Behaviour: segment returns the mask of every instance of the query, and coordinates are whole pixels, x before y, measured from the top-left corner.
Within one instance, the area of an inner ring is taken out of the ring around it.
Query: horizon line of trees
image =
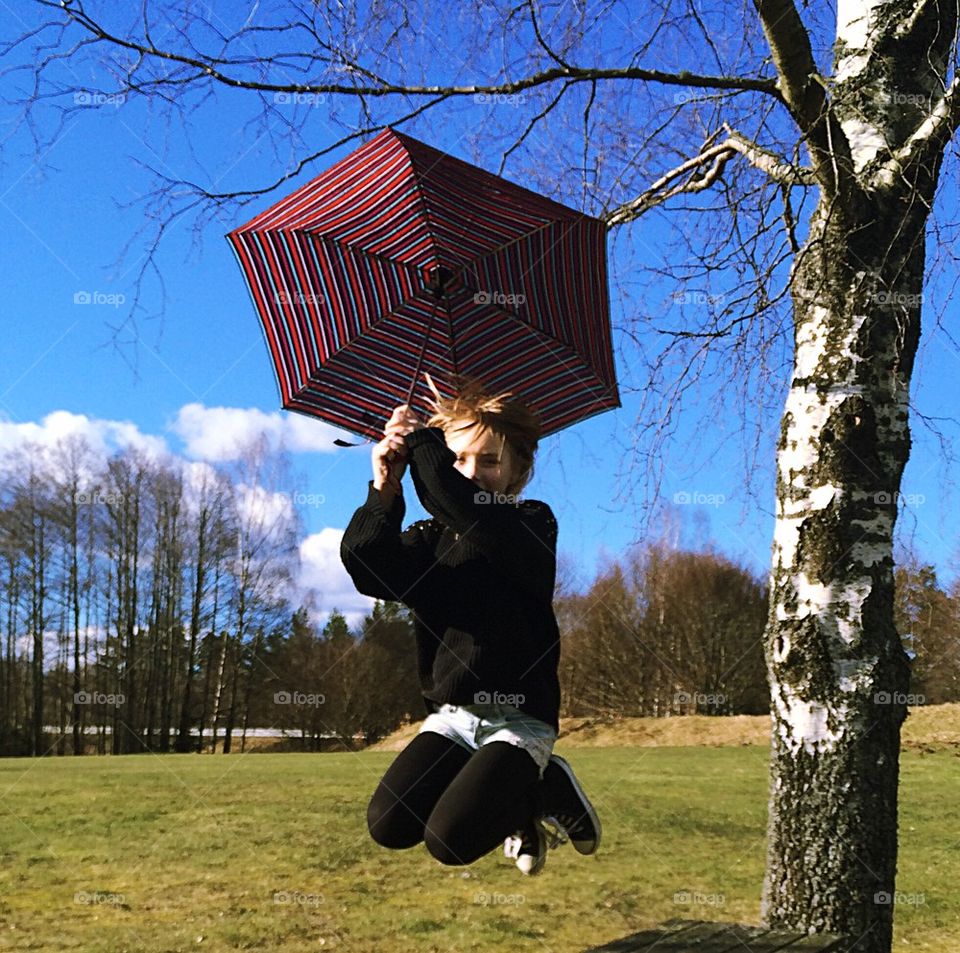
[[[0,756],[233,750],[237,734],[243,752],[250,728],[282,728],[310,750],[364,746],[425,715],[416,674],[411,615],[401,604],[378,602],[354,632],[336,609],[319,632],[296,594],[299,521],[290,500],[288,461],[261,441],[248,446],[237,464],[221,468],[157,459],[128,448],[99,463],[85,441],[70,436],[49,450],[30,446],[0,462]],[[763,641],[769,601],[767,584],[713,549],[681,550],[661,542],[631,551],[605,568],[582,592],[573,590],[561,561],[555,604],[562,640],[560,669],[563,717],[767,713],[770,701]],[[960,584],[942,588],[933,569],[914,558],[897,567],[897,627],[913,660],[912,704],[960,701]],[[49,634],[55,633],[56,652],[47,658]]]

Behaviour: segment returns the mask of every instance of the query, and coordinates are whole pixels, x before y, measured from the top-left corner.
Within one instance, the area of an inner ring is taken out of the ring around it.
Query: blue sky
[[[336,449],[332,428],[279,410],[278,394],[260,327],[225,234],[350,151],[347,147],[318,161],[280,191],[196,229],[187,217],[172,225],[155,258],[167,294],[161,317],[160,284],[152,272],[144,279],[135,337],[127,326],[113,342],[111,329],[123,324],[136,294],[145,238],[133,238],[147,220],[144,198],[155,182],[143,163],[170,177],[193,179],[224,189],[257,187],[275,179],[294,158],[333,143],[343,132],[326,119],[327,104],[309,106],[309,143],[300,144],[275,125],[270,136],[252,126],[240,95],[223,95],[191,112],[188,125],[164,122],[140,101],[96,101],[68,118],[58,140],[38,157],[16,106],[0,105],[0,256],[4,272],[0,346],[0,446],[71,429],[94,435],[108,448],[129,439],[149,439],[186,458],[223,459],[226,437],[248,435],[263,425],[288,440],[309,501],[302,508],[306,527],[304,580],[321,592],[320,606],[359,613],[371,602],[352,592],[335,555],[340,533],[363,498],[370,473],[370,448]],[[712,544],[759,575],[766,574],[772,534],[775,417],[763,420],[756,466],[745,449],[740,423],[706,394],[686,400],[664,458],[661,500],[651,501],[629,455],[642,381],[633,341],[613,332],[618,371],[633,393],[624,393],[624,406],[542,441],[534,479],[525,495],[549,501],[560,521],[559,547],[580,585],[587,585],[603,561],[638,541],[639,516],[646,503],[666,504],[666,519],[646,528],[683,545]],[[915,424],[913,453],[902,488],[908,496],[899,521],[921,558],[937,567],[942,579],[952,579],[957,535],[950,467],[933,436]],[[931,417],[950,416],[958,353],[939,336],[924,339],[914,389],[914,405]],[[477,159],[476,125],[491,118],[491,106],[468,102],[447,113],[447,122],[425,121],[407,131],[462,158]],[[669,211],[622,230],[612,251],[611,268],[624,269],[639,257],[652,262],[660,257]],[[673,287],[665,283],[657,303],[614,296],[615,327],[630,313],[668,309]],[[408,521],[425,515],[407,481]],[[97,76],[65,75],[72,82],[96,90]],[[53,106],[40,106],[36,119],[53,126]],[[508,165],[504,174],[525,186],[530,182]],[[488,169],[497,170],[499,151],[484,156]]]

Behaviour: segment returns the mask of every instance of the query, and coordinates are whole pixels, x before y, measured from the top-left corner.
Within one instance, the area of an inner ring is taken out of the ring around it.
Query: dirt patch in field
[[[732,746],[769,744],[770,720],[769,715],[749,716],[716,716],[688,715],[659,718],[575,718],[561,719],[559,740],[573,746],[596,747],[623,746]],[[901,733],[902,747],[913,750],[933,751],[948,748],[960,751],[960,702],[940,705],[910,708]],[[366,750],[398,751],[404,748],[418,731],[421,721],[402,727]]]

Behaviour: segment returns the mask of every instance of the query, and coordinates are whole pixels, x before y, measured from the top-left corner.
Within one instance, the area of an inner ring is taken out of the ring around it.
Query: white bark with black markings
[[[908,392],[920,326],[927,221],[949,124],[935,119],[949,114],[942,69],[956,29],[955,14],[888,0],[841,0],[838,5],[836,69],[821,116],[800,115],[831,134],[810,137],[811,143],[829,141],[830,151],[815,162],[834,167],[833,182],[821,177],[821,195],[808,238],[794,265],[795,364],[778,447],[777,506],[766,651],[772,698],[771,781],[768,855],[761,916],[767,924],[811,931],[854,935],[857,950],[885,953],[891,949],[896,874],[898,757],[910,666],[893,622],[893,536],[902,471],[909,455]]]

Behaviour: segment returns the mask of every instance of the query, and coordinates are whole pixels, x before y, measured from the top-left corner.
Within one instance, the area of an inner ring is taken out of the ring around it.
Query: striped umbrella
[[[451,396],[463,379],[477,380],[494,392],[512,391],[540,415],[543,436],[620,404],[611,349],[603,223],[388,128],[323,173],[227,236],[243,269],[275,367],[283,407],[323,419],[357,435],[378,441],[393,407],[403,402],[426,414],[431,393],[420,382],[422,368],[430,374],[442,396]]]

